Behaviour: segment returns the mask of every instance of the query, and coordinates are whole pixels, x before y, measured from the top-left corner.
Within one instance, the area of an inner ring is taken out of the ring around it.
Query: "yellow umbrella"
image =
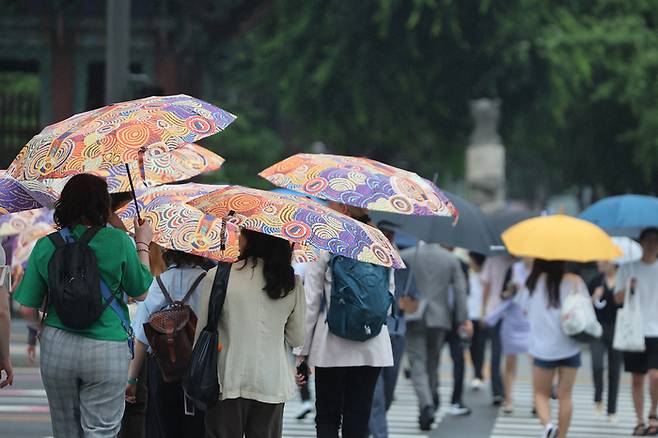
[[[577,262],[588,262],[598,260],[609,260],[622,256],[622,252],[602,229],[592,223],[569,216],[560,214],[549,216],[541,216],[523,221],[513,226],[504,232],[501,237],[510,253],[517,256],[538,258],[548,260],[561,260]]]

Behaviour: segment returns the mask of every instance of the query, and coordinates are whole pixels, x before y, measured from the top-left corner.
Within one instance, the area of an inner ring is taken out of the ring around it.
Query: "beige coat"
[[[308,361],[311,366],[326,367],[366,366],[379,367],[388,367],[393,365],[393,359],[390,338],[387,327],[383,326],[381,332],[376,336],[364,342],[353,341],[335,336],[330,332],[326,323],[326,309],[321,310],[321,304],[323,293],[326,298],[328,309],[330,302],[332,275],[329,266],[330,257],[329,253],[323,253],[317,261],[307,265],[305,276],[305,283],[307,306],[306,322],[307,326],[307,334],[301,354],[308,357]],[[394,291],[394,284],[392,274],[389,291]]]
[[[225,303],[218,327],[220,342],[224,345],[219,355],[218,373],[221,384],[221,400],[243,398],[269,403],[282,403],[294,397],[296,393],[293,365],[289,358],[288,347],[295,347],[303,345],[305,334],[305,297],[301,281],[296,276],[296,287],[285,298],[272,300],[263,289],[265,284],[262,272],[262,262],[253,269],[251,261],[242,269],[243,262],[237,262],[231,269]],[[211,269],[202,284],[202,293],[196,333],[197,339],[208,320],[208,304],[216,269]]]

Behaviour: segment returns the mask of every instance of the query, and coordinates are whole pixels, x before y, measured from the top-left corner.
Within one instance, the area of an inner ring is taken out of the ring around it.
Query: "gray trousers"
[[[41,335],[41,373],[49,404],[54,438],[115,438],[119,431],[124,410],[124,394],[127,380],[130,355],[126,342],[102,341],[87,338],[62,330],[46,326]]]
[[[434,395],[438,394],[439,380],[438,374],[439,370],[440,353],[446,336],[447,330],[439,328],[428,328],[423,321],[407,321],[406,346],[406,350],[410,364],[411,377],[418,400],[420,409],[434,405]]]

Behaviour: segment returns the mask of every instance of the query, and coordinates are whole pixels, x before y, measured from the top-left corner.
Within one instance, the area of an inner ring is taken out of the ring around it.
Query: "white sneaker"
[[[457,416],[468,415],[471,413],[471,409],[462,404],[458,403],[453,403],[448,409],[448,413],[453,416]]]
[[[472,390],[480,390],[484,384],[482,380],[477,378],[476,378],[471,381],[470,386]]]
[[[594,416],[598,418],[603,417],[604,411],[603,403],[595,403],[594,410]]]
[[[616,414],[608,414],[607,419],[608,422],[612,424],[616,424],[620,421],[619,420]]]
[[[303,419],[309,414],[313,411],[313,404],[309,401],[303,401],[301,405],[298,413],[295,418],[298,420],[302,420]]]
[[[556,438],[558,435],[558,428],[549,423],[545,427],[545,429],[543,433],[542,438]]]

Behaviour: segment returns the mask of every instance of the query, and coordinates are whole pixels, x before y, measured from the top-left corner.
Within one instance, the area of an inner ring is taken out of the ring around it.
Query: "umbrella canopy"
[[[134,161],[128,165],[132,179],[137,187],[150,187],[189,179],[203,173],[214,171],[220,168],[224,161],[222,157],[196,144],[186,144],[180,148],[170,151],[164,152],[156,150],[146,150],[142,162]],[[103,177],[107,180],[109,193],[114,193],[131,191],[130,183],[127,172],[126,166],[117,166],[107,169],[98,169],[88,173]],[[44,184],[59,194],[69,178],[63,178],[42,180]],[[40,184],[36,181],[26,181],[22,183]]]
[[[38,224],[43,223],[50,225],[54,224],[53,217],[53,211],[45,208],[29,210],[7,215],[0,216],[0,237],[15,235],[19,234]]]
[[[19,181],[7,175],[5,171],[0,171],[0,215],[4,215],[14,213],[45,207],[52,207],[59,195],[57,191],[37,181]]]
[[[457,217],[457,211],[441,191],[430,181],[414,173],[400,169],[366,158],[321,154],[297,154],[271,166],[258,174],[275,185],[323,199],[375,211],[382,211],[403,214],[448,216]]]
[[[515,256],[538,258],[548,260],[561,260],[577,262],[587,262],[599,260],[612,260],[622,255],[622,251],[615,245],[607,234],[597,226],[585,221],[565,215],[553,215],[533,218],[521,222],[513,226],[502,234],[502,238],[509,252]]]
[[[387,213],[372,213],[373,220],[377,223],[383,219],[397,224],[402,232],[413,236],[428,243],[439,243],[445,245],[462,248],[488,255],[499,253],[504,250],[503,244],[498,235],[490,225],[488,219],[477,206],[454,194],[447,192],[443,192],[459,212],[459,221],[455,225],[449,217],[400,215]]]
[[[512,226],[522,221],[535,217],[540,216],[542,212],[536,211],[506,211],[487,216],[488,221],[493,231],[499,236],[506,230]]]
[[[580,218],[586,220],[595,224],[602,228],[612,235],[634,237],[638,236],[642,229],[650,227],[658,227],[658,198],[650,196],[638,195],[623,195],[619,196],[614,196],[602,199],[593,204],[581,213]]]
[[[218,186],[190,183],[175,185],[167,185],[137,190],[137,203],[152,226],[154,233],[153,241],[162,247],[185,252],[220,261],[236,261],[239,255],[239,229],[234,225],[214,216],[206,214],[186,203],[189,199],[215,191]],[[135,214],[135,204],[127,204],[116,213],[129,231],[133,231],[133,218]]]
[[[184,95],[152,97],[115,104],[80,114],[45,128],[29,141],[9,167],[9,174],[18,179],[35,179],[58,178],[99,169],[109,169],[115,166],[140,160],[147,149],[166,152],[194,142],[223,130],[235,120],[236,116],[199,99]]]
[[[397,251],[379,230],[362,223],[310,200],[287,195],[238,186],[225,186],[205,195],[193,199],[189,204],[208,214],[222,218],[226,218],[242,227],[327,251],[362,261],[401,269],[404,265]]]

